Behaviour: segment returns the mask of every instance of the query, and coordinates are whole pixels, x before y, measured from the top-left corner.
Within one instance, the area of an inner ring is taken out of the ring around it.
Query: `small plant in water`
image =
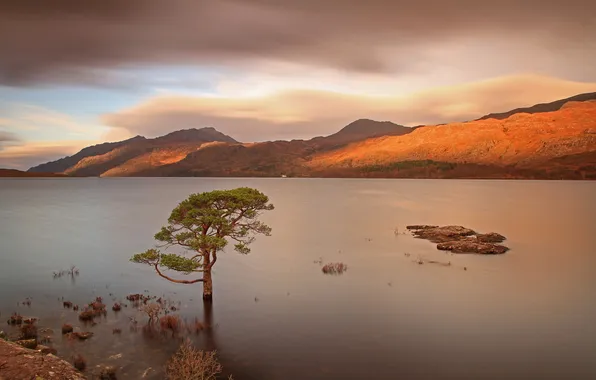
[[[346,264],[342,263],[328,263],[322,267],[322,272],[325,274],[343,274],[347,269],[348,268]]]
[[[38,336],[38,331],[37,327],[33,324],[23,324],[20,329],[21,334],[20,339],[25,339],[23,340],[32,339],[36,339]]]
[[[139,309],[142,311],[147,314],[148,318],[149,318],[148,323],[151,323],[156,321],[161,311],[161,307],[159,304],[155,303],[151,303],[151,304],[144,305]]]
[[[68,270],[61,270],[57,272],[53,272],[53,277],[56,278],[60,278],[66,275],[73,277],[79,275],[79,269],[75,267],[77,266],[71,265],[70,269]]]
[[[173,333],[179,330],[179,329],[181,322],[179,317],[174,315],[167,315],[160,318],[160,326],[162,330],[171,330]]]
[[[222,373],[222,367],[216,357],[216,351],[206,351],[199,350],[192,346],[188,339],[172,357],[168,362],[166,368],[166,379],[171,380],[213,380],[217,379],[218,375]]]

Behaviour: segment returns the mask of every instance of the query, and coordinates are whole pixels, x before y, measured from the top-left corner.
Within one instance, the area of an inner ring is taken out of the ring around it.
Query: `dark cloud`
[[[18,138],[13,134],[9,132],[3,131],[0,130],[0,142],[18,141]]]
[[[3,147],[9,144],[15,143],[16,142],[21,140],[14,134],[10,132],[0,130],[0,150],[3,150]]]
[[[596,35],[596,3],[591,0],[526,0],[479,1],[475,0],[429,0],[407,1],[385,0],[350,1],[338,0],[117,0],[91,1],[69,0],[16,0],[0,2],[0,84],[23,85],[45,82],[97,83],[102,81],[101,69],[170,64],[248,65],[268,60],[290,62],[355,71],[401,73],[422,72],[442,62],[427,49],[459,41],[482,43],[482,37],[510,40],[513,48],[501,50],[504,55],[526,54],[534,48],[547,52],[557,69],[574,72],[574,67],[582,68],[581,76],[596,75],[595,69],[586,69],[586,62],[595,56],[596,44],[591,36]],[[544,58],[534,55],[536,64],[543,64]],[[524,69],[533,67],[524,59]]]

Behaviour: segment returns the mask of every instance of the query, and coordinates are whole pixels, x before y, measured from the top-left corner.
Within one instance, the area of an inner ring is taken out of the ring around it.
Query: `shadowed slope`
[[[596,92],[588,93],[576,95],[572,97],[555,101],[554,102],[537,104],[531,107],[519,108],[507,112],[499,113],[492,113],[484,116],[476,120],[494,119],[498,119],[500,120],[505,119],[515,114],[520,113],[528,113],[532,114],[534,113],[551,112],[556,111],[560,109],[567,103],[572,101],[581,102],[585,101],[596,100]]]

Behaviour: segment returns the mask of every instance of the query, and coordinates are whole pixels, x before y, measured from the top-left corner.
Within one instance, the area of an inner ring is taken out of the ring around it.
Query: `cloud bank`
[[[115,82],[109,70],[152,65],[208,65],[238,67],[258,66],[268,62],[290,62],[307,66],[331,68],[348,72],[369,72],[399,75],[427,73],[442,65],[495,76],[512,67],[520,71],[535,69],[548,75],[571,76],[577,80],[593,80],[596,75],[596,66],[585,64],[596,57],[596,9],[596,2],[589,0],[529,0],[525,1],[511,0],[420,0],[416,1],[372,0],[353,2],[338,0],[169,0],[105,0],[100,2],[72,0],[21,0],[0,2],[0,83],[15,86],[32,85],[46,82],[103,84]]]
[[[142,135],[154,137],[179,129],[211,126],[241,141],[248,142],[282,139],[307,138],[334,133],[347,124],[359,118],[368,118],[376,120],[387,120],[409,126],[440,123],[475,119],[491,112],[507,111],[518,107],[556,100],[596,89],[596,83],[581,83],[530,75],[500,78],[455,86],[437,88],[403,96],[370,96],[307,90],[290,91],[258,97],[246,97],[238,98],[163,96],[153,98],[131,108],[105,115],[102,120],[105,124],[114,128],[112,134],[122,136]]]

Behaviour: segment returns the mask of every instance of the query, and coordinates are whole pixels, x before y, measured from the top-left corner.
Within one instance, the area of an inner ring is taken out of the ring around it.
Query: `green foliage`
[[[253,241],[252,233],[269,235],[271,231],[269,227],[256,220],[261,211],[273,210],[274,206],[268,203],[268,197],[255,189],[243,187],[231,190],[217,190],[203,193],[193,194],[179,204],[172,212],[168,220],[169,224],[161,229],[155,236],[156,240],[173,245],[179,245],[194,251],[220,251],[227,245],[229,237],[241,244],[240,252],[245,253],[249,252],[247,245]]]
[[[165,267],[169,269],[181,272],[188,274],[199,269],[202,265],[201,260],[193,259],[186,258],[182,256],[174,254],[162,254],[160,264]]]
[[[250,251],[249,245],[254,241],[256,233],[269,236],[271,232],[271,228],[258,220],[261,212],[275,209],[267,196],[255,189],[244,187],[230,190],[222,190],[193,194],[178,204],[168,219],[168,224],[153,236],[166,247],[178,246],[187,251],[193,252],[194,256],[188,258],[178,254],[168,253],[163,253],[155,249],[150,249],[143,253],[136,254],[131,258],[132,262],[154,266],[162,277],[158,267],[166,268],[186,274],[210,270],[217,259],[217,252],[222,251],[227,245],[229,241],[233,241],[235,250],[240,253],[247,255]]]

